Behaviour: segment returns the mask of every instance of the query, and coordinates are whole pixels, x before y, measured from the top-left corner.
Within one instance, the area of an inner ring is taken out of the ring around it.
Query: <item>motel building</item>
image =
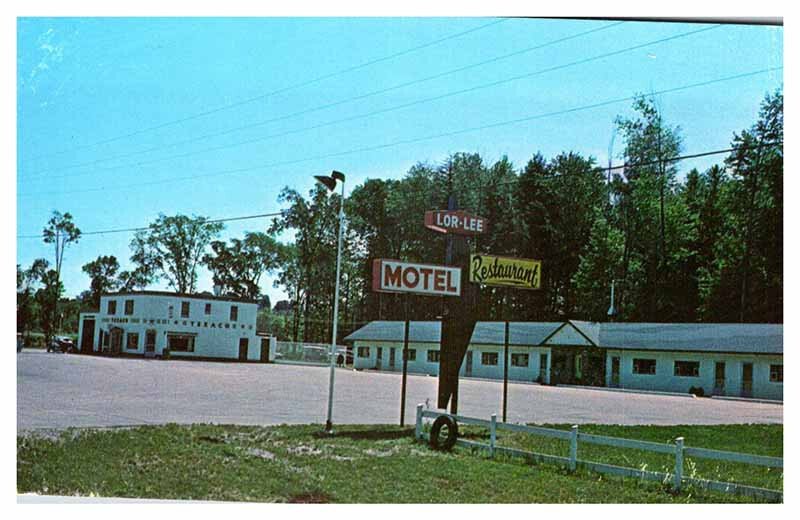
[[[99,311],[81,313],[79,319],[79,349],[82,353],[120,356],[163,357],[212,360],[222,359],[257,362],[267,362],[275,359],[276,338],[256,332],[257,305],[256,301],[202,294],[188,294],[152,291],[138,291],[102,294]]]
[[[701,388],[705,396],[715,395],[783,400],[783,345],[782,324],[593,323],[578,321],[560,322],[510,322],[508,380],[558,385],[584,385],[625,389],[685,393]],[[355,369],[402,371],[404,322],[373,321],[344,338],[353,343]],[[501,322],[477,322],[460,371],[462,377],[503,379],[505,323]],[[440,322],[410,322],[408,372],[438,375]]]

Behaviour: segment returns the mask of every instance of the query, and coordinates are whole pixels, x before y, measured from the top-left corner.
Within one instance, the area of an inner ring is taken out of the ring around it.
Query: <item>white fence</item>
[[[428,438],[423,431],[423,418],[434,419],[442,415],[447,416],[461,424],[482,426],[489,429],[490,443],[486,444],[460,439],[455,442],[459,445],[473,449],[487,451],[492,456],[499,454],[523,458],[533,462],[558,464],[574,471],[579,467],[601,473],[664,482],[671,482],[673,490],[680,491],[683,483],[710,490],[742,495],[778,502],[784,501],[782,491],[768,489],[728,482],[686,477],[683,470],[685,456],[776,468],[783,468],[783,459],[779,458],[701,448],[685,447],[683,437],[676,438],[675,445],[581,433],[577,425],[572,426],[570,431],[500,422],[495,414],[486,420],[427,410],[420,404],[417,408],[415,436],[418,441]],[[669,473],[643,470],[578,459],[579,442],[662,453],[674,455],[674,473]],[[569,457],[562,457],[497,446],[497,430],[524,433],[569,441]]]
[[[295,363],[325,365],[330,364],[330,344],[298,342],[277,341],[275,363]],[[347,348],[343,345],[337,345],[337,357],[340,353],[344,362],[348,362]]]

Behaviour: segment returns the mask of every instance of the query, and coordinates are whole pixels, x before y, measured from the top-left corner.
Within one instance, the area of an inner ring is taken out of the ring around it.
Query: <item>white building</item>
[[[79,323],[79,350],[84,353],[107,353],[112,355],[158,357],[169,356],[175,358],[208,359],[224,359],[267,362],[274,359],[275,339],[256,333],[257,305],[255,301],[224,297],[151,291],[102,294],[98,313],[81,313]]]
[[[577,321],[561,322],[512,322],[509,326],[508,376],[510,380],[529,381],[550,384],[575,384],[686,393],[701,388],[704,395],[739,396],[783,400],[783,346],[782,325],[766,324],[593,323]],[[354,344],[354,369],[402,371],[404,322],[375,321],[345,337]],[[460,376],[502,379],[504,368],[504,346],[505,324],[501,322],[478,322],[460,370]],[[440,322],[412,322],[410,326],[408,371],[438,376]]]

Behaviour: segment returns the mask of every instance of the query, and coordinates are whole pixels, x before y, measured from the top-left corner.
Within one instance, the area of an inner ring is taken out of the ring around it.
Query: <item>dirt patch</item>
[[[310,492],[290,496],[288,502],[291,503],[299,503],[320,504],[331,503],[331,497],[323,492]]]
[[[256,448],[251,448],[246,450],[246,454],[267,460],[275,460],[276,457],[274,453],[264,450]]]
[[[322,450],[319,449],[312,446],[304,445],[299,445],[299,446],[288,448],[287,452],[294,455],[318,455],[322,454]]]
[[[399,445],[385,451],[380,450],[368,449],[363,452],[369,456],[378,457],[387,457],[392,456],[397,454],[399,450]]]

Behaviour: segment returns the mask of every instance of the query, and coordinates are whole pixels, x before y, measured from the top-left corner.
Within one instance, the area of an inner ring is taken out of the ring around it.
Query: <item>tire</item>
[[[442,451],[450,451],[456,443],[458,432],[457,423],[451,417],[442,415],[435,420],[431,428],[429,445],[432,449]],[[439,438],[439,434],[443,426],[446,426],[448,434],[444,441],[440,443]]]

